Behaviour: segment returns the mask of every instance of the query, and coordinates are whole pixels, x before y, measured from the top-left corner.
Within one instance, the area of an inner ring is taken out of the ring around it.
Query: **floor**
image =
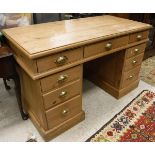
[[[141,70],[140,74],[141,80],[145,81],[145,82],[150,84],[151,85],[155,86],[155,56],[151,57],[142,62]]]
[[[113,97],[89,81],[85,80],[84,79],[83,85],[84,83],[83,98],[83,108],[86,114],[86,119],[72,128],[62,134],[51,141],[54,142],[59,142],[57,141],[65,142],[63,141],[76,142],[85,141],[100,128],[107,122],[126,105],[134,98],[143,90],[146,89],[151,90],[155,92],[155,87],[148,84],[142,81],[140,81],[140,83],[138,87],[127,95],[118,100],[117,100]],[[44,141],[41,137],[36,129],[33,125],[30,120],[24,121],[22,120],[19,112],[15,95],[14,89],[9,90],[11,91],[6,91],[3,84],[2,80],[0,78],[0,140],[1,142],[8,141],[19,141],[23,142],[33,135],[35,138],[36,136],[37,141]],[[13,87],[13,83],[14,82],[10,81],[11,86]]]

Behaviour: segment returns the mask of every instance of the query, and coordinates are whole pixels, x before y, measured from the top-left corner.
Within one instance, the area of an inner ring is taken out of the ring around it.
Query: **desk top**
[[[3,30],[4,35],[23,52],[30,58],[35,58],[43,56],[57,52],[65,49],[79,46],[98,41],[111,38],[117,36],[138,31],[150,29],[151,25],[138,22],[126,19],[124,19],[107,15],[102,16],[92,17],[69,20],[60,21],[40,24],[33,25],[29,26],[13,28]]]

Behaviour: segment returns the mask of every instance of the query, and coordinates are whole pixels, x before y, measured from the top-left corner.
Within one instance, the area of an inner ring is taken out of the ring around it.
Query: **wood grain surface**
[[[121,35],[138,31],[146,30],[151,28],[151,25],[138,22],[111,16],[107,15],[102,16],[92,17],[77,19],[60,21],[40,24],[32,25],[30,26],[20,27],[8,29],[3,30],[4,35],[19,48],[30,58],[34,58],[47,55],[55,52],[64,50],[70,48],[72,48],[90,43],[97,41],[106,39]]]

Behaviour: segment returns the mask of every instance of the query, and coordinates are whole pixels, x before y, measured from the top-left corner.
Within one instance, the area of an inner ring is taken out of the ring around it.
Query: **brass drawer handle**
[[[109,49],[108,50],[112,48],[112,43],[107,43],[105,47],[107,48],[105,49]]]
[[[138,34],[140,35],[137,35],[136,39],[137,37],[137,40],[141,40],[142,39],[142,35]]]
[[[60,58],[59,56],[55,62],[56,64],[61,65],[65,64],[68,59],[66,56],[60,56]]]
[[[62,91],[59,95],[60,98],[62,98],[66,97],[67,93],[66,91]]]
[[[132,64],[136,64],[137,62],[138,61],[134,60],[133,59]]]
[[[58,79],[58,83],[61,83],[67,80],[68,76],[66,75],[60,75]]]
[[[69,109],[66,109],[62,110],[62,115],[64,115],[64,116],[68,114],[69,113]]]
[[[139,49],[137,48],[134,50],[136,54],[139,52]]]

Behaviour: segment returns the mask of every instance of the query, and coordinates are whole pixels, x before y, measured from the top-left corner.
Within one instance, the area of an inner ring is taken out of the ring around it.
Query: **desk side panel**
[[[47,130],[47,123],[44,110],[43,101],[41,94],[41,91],[40,84],[39,80],[33,80],[25,73],[23,69],[19,67],[18,70],[19,70],[21,85],[21,92],[23,103],[25,106],[27,111],[30,116],[31,117],[32,117],[31,114],[33,114],[33,118],[34,116],[40,126],[40,128],[44,128],[42,129]]]
[[[14,43],[9,41],[10,42],[8,42],[12,50],[14,56],[19,65],[29,74],[32,75],[37,73],[37,67],[36,60],[29,59]]]

